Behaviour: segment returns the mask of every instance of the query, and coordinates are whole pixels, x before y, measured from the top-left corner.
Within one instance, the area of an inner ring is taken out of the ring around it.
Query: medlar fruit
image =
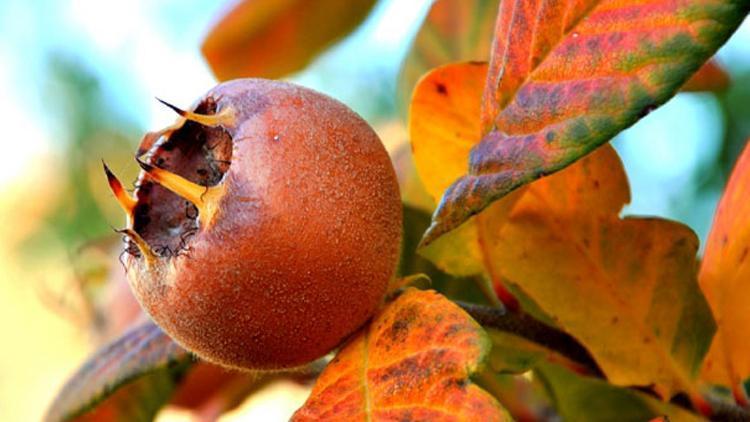
[[[296,367],[323,356],[364,324],[379,306],[397,264],[401,234],[401,207],[396,176],[382,143],[366,122],[343,104],[317,92],[285,82],[245,79],[222,83],[207,93],[190,112],[169,105],[182,116],[173,126],[145,136],[137,157],[142,169],[132,198],[105,165],[110,186],[128,215],[126,267],[134,294],[153,320],[180,344],[208,361],[235,368],[272,369]]]

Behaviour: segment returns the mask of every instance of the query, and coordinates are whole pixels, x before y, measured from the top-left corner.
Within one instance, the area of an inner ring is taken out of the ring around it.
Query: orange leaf
[[[482,92],[487,70],[487,63],[470,62],[445,65],[432,70],[421,79],[415,88],[410,108],[409,129],[415,165],[427,192],[437,200],[450,183],[462,174],[471,149],[480,139],[481,133],[479,117]],[[486,272],[485,258],[481,235],[474,221],[472,220],[420,252],[443,270],[457,276],[469,276]],[[494,274],[488,273],[495,288],[505,295],[505,289]],[[484,292],[490,300],[496,301],[495,292]],[[514,306],[511,299],[506,296],[503,301],[510,306]],[[511,198],[505,204],[513,203]]]
[[[487,63],[470,62],[444,65],[432,70],[421,78],[415,87],[410,107],[409,130],[415,166],[428,193],[437,201],[448,186],[464,173],[471,148],[478,142],[481,136],[481,130],[479,117],[482,92],[487,70]],[[421,252],[443,270],[457,276],[468,276],[483,273],[483,256],[475,222],[472,220]]]
[[[218,79],[223,80],[245,77],[277,78],[302,69],[318,54],[355,28],[367,15],[376,0],[351,0],[347,1],[329,0],[308,1],[302,0],[243,0],[216,24],[203,42],[202,52]]]
[[[741,384],[750,377],[750,343],[746,334],[750,323],[750,282],[750,218],[750,146],[746,146],[734,169],[718,207],[708,239],[699,277],[703,290],[711,306],[718,323],[718,330],[704,368],[704,375],[711,381],[725,384],[731,387],[740,402],[747,400],[741,389]]]
[[[399,105],[410,99],[414,87],[419,78],[430,70],[439,66],[455,62],[472,61],[488,61],[494,26],[494,18],[498,10],[499,0],[436,0],[432,5],[410,48],[399,73],[398,85]]]
[[[482,328],[462,310],[436,292],[410,289],[386,306],[374,321],[346,345],[320,376],[307,402],[294,416],[293,421],[324,420],[511,420],[494,398],[468,380],[469,376],[476,371],[489,352],[490,344]]]
[[[491,261],[504,276],[535,301],[561,328],[575,337],[587,348],[612,383],[620,385],[652,386],[662,397],[667,398],[681,391],[700,401],[693,379],[715,328],[709,309],[697,285],[696,264],[697,239],[690,229],[678,223],[652,218],[618,218],[621,208],[629,199],[629,190],[622,165],[613,149],[607,145],[562,172],[539,180],[529,185],[506,218],[489,215],[482,220]]]
[[[487,72],[487,63],[470,62],[444,65],[433,70],[420,79],[414,91],[410,108],[409,129],[415,164],[425,187],[430,195],[438,200],[454,180],[464,174],[471,149],[481,138],[480,116],[481,97]]]
[[[560,170],[607,141],[673,96],[694,72],[716,51],[741,23],[750,8],[750,0],[707,0],[696,3],[690,0],[510,0],[501,2],[482,107],[482,141],[472,149],[467,173],[450,186],[433,218],[435,223],[425,235],[425,245],[456,227],[509,192],[544,175]]]
[[[681,90],[685,92],[704,91],[720,91],[724,90],[729,86],[730,78],[724,69],[714,60],[711,60],[707,62],[683,85]]]

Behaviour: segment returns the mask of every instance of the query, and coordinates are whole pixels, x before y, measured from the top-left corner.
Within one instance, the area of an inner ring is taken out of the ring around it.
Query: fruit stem
[[[588,369],[589,373],[600,376],[602,372],[584,346],[571,336],[564,332],[545,324],[523,312],[508,313],[503,309],[493,307],[457,301],[455,302],[482,325],[513,334],[554,350],[575,362]]]
[[[513,334],[554,350],[584,367],[589,369],[589,376],[605,378],[603,373],[583,345],[570,335],[558,329],[547,325],[522,312],[514,313],[508,313],[501,309],[488,306],[458,301],[453,301],[482,325]],[[711,408],[710,419],[715,421],[732,420],[750,420],[750,411],[742,407],[719,400],[709,394],[704,394],[702,397]],[[690,402],[675,401],[674,403],[694,412],[701,413],[706,410],[692,407]],[[693,399],[693,407],[698,403]]]

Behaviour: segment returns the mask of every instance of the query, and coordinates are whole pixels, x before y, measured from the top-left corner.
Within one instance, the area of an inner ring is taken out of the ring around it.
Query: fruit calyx
[[[157,259],[175,257],[187,253],[192,237],[211,226],[225,191],[224,177],[231,164],[233,141],[228,129],[235,124],[235,113],[231,105],[220,110],[217,101],[210,97],[200,102],[194,111],[185,111],[159,99],[181,117],[175,123],[160,131],[146,134],[135,158],[143,171],[139,176],[133,195],[129,194],[111,170],[104,163],[104,170],[111,190],[126,214],[126,228],[118,231],[126,237],[127,246],[126,251],[136,258],[144,257],[147,267],[153,267]]]

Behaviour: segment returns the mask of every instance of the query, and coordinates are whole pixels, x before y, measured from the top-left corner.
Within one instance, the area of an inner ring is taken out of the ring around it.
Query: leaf
[[[449,187],[433,217],[433,223],[423,239],[424,245],[455,228],[507,193],[542,176],[562,169],[628,127],[673,96],[680,87],[724,42],[740,24],[750,8],[750,0],[708,0],[697,3],[689,0],[658,1],[624,0],[510,0],[501,2],[482,107],[482,141],[472,149],[467,172]]]
[[[741,391],[741,384],[750,377],[750,345],[745,334],[750,324],[750,314],[746,311],[750,305],[750,237],[750,199],[750,146],[746,146],[733,171],[717,209],[712,228],[707,240],[705,253],[699,275],[701,286],[711,306],[717,321],[718,331],[704,366],[704,376],[710,381],[724,384],[731,387],[737,399],[747,402],[745,396]],[[711,366],[717,367],[711,372]]]
[[[494,26],[494,18],[498,11],[499,0],[437,0],[432,5],[412,44],[402,64],[398,79],[399,104],[408,104],[417,81],[431,69],[454,62],[475,61],[487,62],[489,56]],[[409,107],[402,107],[405,111]]]
[[[483,371],[477,381],[478,385],[494,395],[515,421],[542,421],[551,420],[551,416],[555,414],[544,386],[536,378],[528,376],[502,374],[490,371]]]
[[[671,222],[647,219],[617,219],[622,206],[630,200],[627,180],[618,157],[609,146],[564,173],[543,179],[500,200],[456,230],[424,248],[422,252],[440,267],[451,273],[484,271],[495,279],[511,280],[522,297],[528,297],[524,310],[539,306],[542,314],[551,314],[558,324],[588,347],[606,374],[615,382],[626,385],[655,385],[667,396],[678,390],[693,390],[693,376],[713,331],[713,321],[695,282],[695,254],[698,240],[686,227]],[[481,78],[481,65],[455,64],[435,69],[422,79],[415,90],[411,111],[410,131],[417,168],[428,191],[434,195],[446,186],[450,177],[458,172],[456,162],[466,158],[473,139],[479,139],[479,95],[476,85]],[[628,273],[627,263],[645,266],[649,271],[641,278],[634,272]],[[610,260],[623,253],[622,268]],[[587,248],[594,248],[595,254],[586,256]],[[657,282],[671,287],[663,292]],[[583,245],[579,251],[572,239]],[[632,293],[628,285],[639,287]],[[651,321],[659,314],[662,321]],[[640,300],[630,304],[631,296]]]
[[[727,89],[731,79],[724,69],[720,66],[716,60],[710,60],[700,67],[696,73],[691,76],[681,89],[684,92],[713,91],[723,91]]]
[[[46,416],[46,421],[59,421],[71,419],[89,411],[111,396],[119,405],[106,402],[108,409],[106,414],[109,421],[116,416],[128,420],[142,417],[149,421],[149,416],[168,400],[178,380],[191,361],[190,355],[150,321],[134,328],[115,341],[96,352],[67,382],[53,402]],[[123,387],[129,392],[119,393]]]
[[[346,344],[321,375],[305,405],[293,417],[293,421],[327,420],[509,420],[508,416],[493,397],[469,381],[469,376],[476,372],[489,351],[490,345],[485,332],[465,312],[436,292],[410,289],[385,307],[370,325]]]
[[[430,218],[429,214],[419,209],[406,205],[403,206],[403,229],[401,255],[397,272],[399,277],[411,274],[426,274],[430,279],[438,281],[447,278],[446,274],[438,269],[428,260],[415,253],[416,248],[426,227],[429,226]]]
[[[277,78],[302,69],[317,55],[358,26],[368,14],[376,0],[351,0],[343,2],[335,0],[306,1],[302,0],[243,0],[226,14],[212,29],[206,37],[201,48],[204,56],[217,78],[221,81],[243,77]]]
[[[415,165],[427,192],[437,200],[452,181],[463,173],[471,148],[480,138],[479,116],[481,95],[488,65],[483,63],[471,62],[445,65],[432,70],[420,80],[415,88],[410,110],[409,130]],[[419,252],[442,270],[458,277],[466,277],[485,274],[485,269],[481,235],[478,231],[474,221],[471,221]],[[491,304],[498,304],[497,294],[490,290],[494,287],[507,306],[514,306],[513,300],[497,278],[488,273],[491,282],[484,283],[485,278],[476,278]]]
[[[420,80],[415,88],[410,110],[409,128],[415,165],[422,181],[429,194],[438,199],[453,180],[461,175],[471,149],[479,141],[481,133],[479,117],[482,87],[486,78],[487,64],[471,62],[445,65],[432,70]],[[471,219],[461,226],[420,250],[420,254],[426,257],[442,270],[457,277],[480,276],[479,280],[489,279],[496,293],[488,292],[486,286],[479,284],[492,304],[496,304],[498,295],[504,305],[512,309],[517,308],[516,298],[507,291],[506,287],[493,267],[486,262],[484,247],[483,231],[479,229],[478,219]],[[504,201],[495,205],[490,213],[495,214],[506,213],[523,190],[519,190]]]
[[[167,400],[175,389],[177,380],[169,372],[169,368],[161,368],[122,386],[94,407],[74,418],[75,422],[109,422],[113,421],[134,422],[139,421],[146,422],[153,421],[160,409],[165,405]]]
[[[586,368],[554,350],[515,335],[498,330],[488,329],[493,346],[489,359],[489,366],[498,373],[521,374],[537,367],[541,362],[546,361],[561,365],[578,373],[587,373]]]
[[[463,174],[470,150],[481,137],[479,117],[482,91],[487,69],[486,64],[474,63],[461,63],[442,66],[430,72],[421,79],[415,88],[410,108],[409,130],[415,166],[428,193],[437,201],[451,182]],[[438,267],[454,275],[463,276],[473,275],[482,272],[482,254],[477,239],[476,227],[470,223],[455,232],[455,239],[447,239],[440,245],[434,245],[433,249],[423,251]],[[466,250],[457,250],[457,246],[465,246]]]
[[[546,385],[555,403],[556,409],[562,420],[581,422],[631,421],[636,422],[646,421],[659,416],[666,416],[667,420],[684,422],[691,421],[698,422],[704,420],[690,412],[671,404],[661,402],[643,393],[634,390],[614,386],[603,380],[581,376],[555,365],[544,363],[539,366],[536,373]]]
[[[422,181],[429,194],[438,200],[454,180],[464,174],[471,149],[478,143],[481,137],[480,112],[482,92],[487,72],[487,63],[471,62],[450,64],[436,68],[421,78],[415,88],[410,107],[409,133],[416,167]]]
[[[674,222],[652,218],[618,218],[621,208],[629,199],[628,185],[621,162],[612,148],[605,146],[564,171],[530,184],[505,219],[488,216],[483,222],[487,237],[488,261],[497,266],[499,272],[527,295],[565,331],[578,339],[590,352],[610,381],[618,385],[650,386],[665,399],[671,397],[682,390],[700,401],[693,380],[715,328],[708,306],[697,285],[696,274],[697,238],[687,227]]]

